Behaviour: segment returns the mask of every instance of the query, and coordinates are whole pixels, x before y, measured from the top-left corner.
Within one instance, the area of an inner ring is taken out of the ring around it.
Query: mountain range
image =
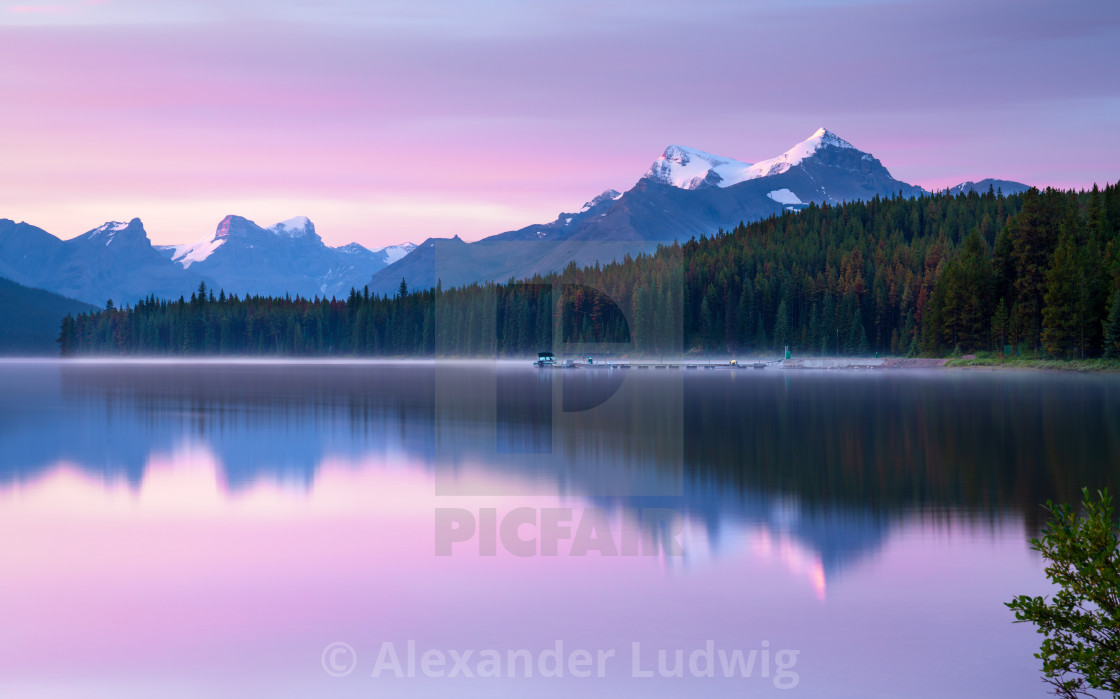
[[[62,240],[33,225],[0,218],[0,277],[102,307],[109,298],[121,306],[151,295],[171,299],[189,295],[203,283],[229,293],[313,297],[345,297],[351,288],[369,287],[372,292],[394,294],[403,278],[412,289],[506,280],[562,269],[569,264],[588,265],[653,251],[660,244],[684,240],[808,206],[895,196],[913,197],[927,193],[921,188],[895,179],[879,160],[823,128],[775,158],[750,163],[682,146],[670,145],[628,191],[606,190],[575,212],[563,213],[549,223],[526,226],[468,243],[459,238],[430,238],[418,246],[406,243],[372,251],[356,243],[338,247],[326,246],[307,217],[297,217],[265,228],[241,216],[225,216],[212,233],[185,245],[153,246],[140,220],[109,222],[72,239]],[[1008,195],[1029,188],[1025,185],[999,179],[958,184],[951,193],[1000,189]]]
[[[458,238],[428,238],[407,256],[374,274],[368,285],[375,293],[392,293],[405,278],[410,288],[428,288],[439,282],[448,287],[479,281],[507,281],[558,270],[572,262],[588,265],[653,251],[660,244],[683,240],[806,207],[809,203],[830,204],[892,196],[914,197],[927,193],[924,189],[895,179],[879,160],[822,127],[807,139],[776,157],[751,164],[678,145],[668,146],[633,187],[622,194],[612,189],[587,202],[579,212],[562,214],[550,223],[529,226],[468,243]],[[1000,180],[958,184],[956,191],[986,190],[990,183],[1010,194],[1030,188],[1026,185]]]
[[[361,288],[375,272],[400,259],[416,246],[409,243],[371,250],[356,243],[338,247],[328,247],[317,234],[313,223],[305,217],[298,217],[264,228],[245,218],[231,215],[221,221],[213,234],[190,244],[174,246],[158,246],[158,250],[173,263],[188,271],[210,280],[209,285],[240,295],[250,294],[280,296],[288,294],[309,298],[345,296],[351,288]]]
[[[225,216],[212,234],[192,243],[175,246],[153,246],[140,220],[109,222],[69,240],[61,240],[37,227],[0,218],[0,276],[25,286],[45,289],[60,295],[103,307],[110,298],[118,305],[130,304],[150,295],[167,299],[187,298],[203,283],[227,293],[314,297],[345,296],[352,287],[362,287],[372,274],[410,252],[414,246],[408,243],[371,251],[356,243],[338,247],[325,246],[310,220],[300,217],[264,228],[243,217]]]

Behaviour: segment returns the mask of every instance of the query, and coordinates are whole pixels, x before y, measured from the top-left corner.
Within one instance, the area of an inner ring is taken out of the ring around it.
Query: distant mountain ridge
[[[811,203],[820,204],[896,196],[913,197],[928,193],[924,189],[895,179],[879,160],[823,127],[782,154],[753,164],[678,145],[669,145],[631,189],[621,194],[611,189],[598,196],[576,214],[561,214],[555,221],[502,233],[468,244],[456,238],[429,238],[403,259],[377,272],[369,281],[371,291],[391,294],[404,278],[411,288],[428,288],[441,281],[445,286],[523,278],[558,270],[572,262],[581,265],[607,262],[654,250],[658,244],[684,240],[805,207]]]
[[[367,286],[375,293],[393,294],[403,278],[414,289],[506,280],[557,271],[570,264],[591,265],[652,251],[660,244],[683,240],[817,204],[833,204],[876,197],[921,196],[924,189],[895,179],[879,160],[823,127],[777,157],[751,163],[679,145],[668,146],[629,190],[621,193],[611,188],[588,201],[578,212],[562,213],[552,222],[527,226],[468,243],[457,237],[428,239],[419,245],[406,243],[371,251],[356,242],[335,248],[325,245],[309,218],[300,216],[265,227],[241,216],[227,215],[209,235],[187,244],[152,246],[141,221],[109,222],[66,242],[34,226],[0,218],[0,277],[101,306],[110,298],[121,306],[151,295],[167,299],[189,296],[202,283],[229,293],[313,297],[345,297],[351,288]],[[1002,179],[958,184],[950,192],[987,191],[990,186],[1007,194],[1025,191],[1029,186]]]
[[[111,298],[118,305],[131,304],[150,295],[166,299],[188,297],[204,282],[213,289],[225,289],[227,293],[314,297],[345,296],[351,287],[362,287],[373,273],[404,256],[416,246],[408,243],[372,251],[356,243],[334,248],[325,245],[310,220],[302,216],[264,228],[240,216],[226,216],[211,235],[189,244],[153,246],[139,218],[126,222],[111,221],[74,238],[64,241],[37,227],[0,218],[0,276],[28,287],[38,288],[101,307]]]
[[[1028,190],[1031,186],[1012,181],[987,178],[977,182],[967,181],[953,187],[948,190],[951,195],[974,192],[985,195],[989,190],[1007,195],[1018,194]]]
[[[98,310],[93,306],[40,289],[30,288],[6,279],[0,279],[0,307],[5,309],[4,323],[0,323],[0,355],[33,356],[57,356],[59,352],[58,337],[62,319],[68,314],[73,315]]]
[[[153,294],[163,298],[177,298],[181,295],[188,295],[205,279],[196,273],[173,264],[153,247],[139,218],[126,222],[109,222],[69,240],[61,240],[37,227],[0,218],[0,275],[25,286],[43,289],[102,307],[109,298],[122,305]]]
[[[309,298],[345,296],[351,288],[364,286],[370,275],[410,252],[415,246],[409,243],[372,251],[355,242],[335,248],[325,245],[311,221],[305,217],[297,217],[265,228],[244,217],[229,215],[222,220],[210,236],[185,245],[157,247],[172,263],[212,280],[211,285],[239,295],[250,294],[282,296],[288,294]]]

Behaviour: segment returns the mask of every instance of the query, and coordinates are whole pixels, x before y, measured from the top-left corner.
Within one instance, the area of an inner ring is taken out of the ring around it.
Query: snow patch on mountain
[[[622,197],[623,194],[613,189],[608,189],[584,204],[578,213],[583,213],[604,202],[610,200],[616,200]]]
[[[90,231],[86,234],[91,239],[105,237],[105,245],[107,246],[111,244],[115,238],[115,234],[128,228],[130,224],[125,222],[110,221],[97,228]]]
[[[220,237],[216,234],[212,237],[190,243],[171,247],[173,251],[171,257],[172,261],[179,264],[185,269],[189,268],[193,263],[205,260],[227,241],[228,237]]]
[[[304,216],[297,216],[297,217],[277,223],[267,229],[277,234],[292,237],[301,237],[309,233],[314,233],[314,227],[310,220]]]
[[[352,241],[352,243],[335,248],[340,252],[347,254],[371,254],[371,251],[358,243]]]
[[[775,190],[768,193],[767,196],[774,201],[781,204],[790,205],[799,205],[804,203],[798,198],[798,196],[789,189],[783,188],[784,189]]]
[[[409,243],[397,244],[399,245],[387,246],[379,251],[384,252],[386,256],[387,264],[391,264],[401,259],[417,247],[415,244]]]
[[[751,178],[751,164],[678,145],[670,145],[651,166],[644,177],[654,181],[688,190],[696,189],[707,183],[725,187],[730,186]]]

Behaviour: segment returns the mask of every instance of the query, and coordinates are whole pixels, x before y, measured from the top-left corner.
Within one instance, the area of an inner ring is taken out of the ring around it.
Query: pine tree
[[[860,323],[860,332],[856,347],[857,356],[868,356],[871,352],[870,346],[864,326]]]
[[[1020,304],[1016,302],[1013,303],[1010,311],[1009,332],[1009,337],[1017,353],[1018,353],[1026,342],[1030,321],[1028,312],[1024,312]]]
[[[723,323],[718,310],[720,306],[718,293],[715,285],[709,286],[701,301],[700,309],[701,335],[703,348],[707,350],[713,350],[725,348],[725,342],[721,340]]]
[[[1080,216],[1075,201],[1067,207],[1056,249],[1046,274],[1046,287],[1043,311],[1043,343],[1049,356],[1066,357],[1074,356],[1083,333],[1081,316],[1085,303],[1082,298],[1085,294],[1084,287],[1081,248],[1084,243]]]
[[[1054,215],[1058,207],[1067,205],[1063,194],[1048,189],[1044,195],[1032,188],[1023,195],[1023,207],[1013,224],[1009,222],[1015,278],[1014,282],[1020,314],[1022,340],[1033,348],[1037,347],[1041,336],[1041,314],[1045,305],[1043,297],[1046,290],[1046,278],[1057,239],[1058,226],[1054,220]]]
[[[1007,309],[1005,300],[1001,297],[992,318],[991,325],[991,331],[992,343],[996,352],[1002,352],[1004,347],[1008,344],[1009,320],[1009,314]]]
[[[751,321],[755,314],[753,289],[753,285],[748,278],[743,283],[739,298],[738,307],[739,330],[738,343],[739,347],[750,347],[752,343],[752,338],[750,334],[752,332]]]
[[[1078,235],[1064,226],[1062,238],[1054,254],[1052,263],[1046,277],[1045,305],[1042,316],[1043,324],[1042,341],[1048,353],[1054,357],[1069,357],[1073,355],[1077,344],[1078,321],[1077,308],[1077,290],[1079,270],[1078,257]]]
[[[921,342],[920,333],[915,332],[912,337],[906,356],[908,358],[916,358],[920,356],[921,349]]]
[[[862,321],[862,314],[860,308],[857,306],[852,316],[848,330],[847,339],[845,345],[845,353],[852,356],[863,356],[869,353],[870,349],[865,328]]]
[[[763,317],[760,312],[757,317],[757,323],[754,344],[754,348],[756,352],[765,352],[770,348],[765,329],[765,325]]]
[[[805,332],[806,338],[806,350],[813,351],[819,347],[820,325],[817,303],[813,302],[810,310],[809,321]]]
[[[74,317],[70,314],[68,314],[62,321],[59,337],[56,339],[60,346],[60,355],[65,357],[73,354],[76,349],[76,323]]]
[[[789,317],[785,300],[783,299],[779,304],[776,313],[775,325],[773,335],[773,341],[775,348],[781,351],[786,346],[791,343]]]
[[[943,293],[941,289],[936,289],[926,304],[922,314],[922,324],[920,350],[923,356],[938,356],[942,354],[943,345],[942,340],[944,323],[943,325],[941,310]]]
[[[1078,252],[1078,272],[1076,304],[1078,325],[1078,342],[1081,357],[1095,356],[1101,353],[1103,340],[1100,322],[1109,312],[1109,269],[1102,261],[1107,260],[1108,235],[1098,188],[1094,186],[1095,196],[1090,197],[1089,216],[1082,235],[1084,242]]]
[[[1104,357],[1112,359],[1120,359],[1120,290],[1113,292],[1113,298],[1108,316],[1103,324],[1104,346]]]
[[[962,249],[955,262],[958,278],[958,305],[955,312],[957,322],[953,344],[959,344],[967,350],[981,349],[987,346],[990,308],[994,281],[987,245],[978,231],[973,229],[965,239]]]
[[[1012,240],[1008,228],[1003,227],[996,237],[996,241],[993,250],[992,266],[994,275],[995,294],[1002,298],[1013,298],[1015,293],[1014,283],[1015,279],[1015,270]]]
[[[831,294],[825,294],[820,321],[820,345],[822,355],[829,355],[839,353],[839,333],[836,316],[834,300]]]

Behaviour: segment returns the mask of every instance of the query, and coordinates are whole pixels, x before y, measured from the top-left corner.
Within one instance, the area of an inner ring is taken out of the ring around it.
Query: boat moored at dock
[[[538,352],[538,358],[534,365],[541,368],[548,367],[556,366],[556,358],[554,353],[550,352]]]

